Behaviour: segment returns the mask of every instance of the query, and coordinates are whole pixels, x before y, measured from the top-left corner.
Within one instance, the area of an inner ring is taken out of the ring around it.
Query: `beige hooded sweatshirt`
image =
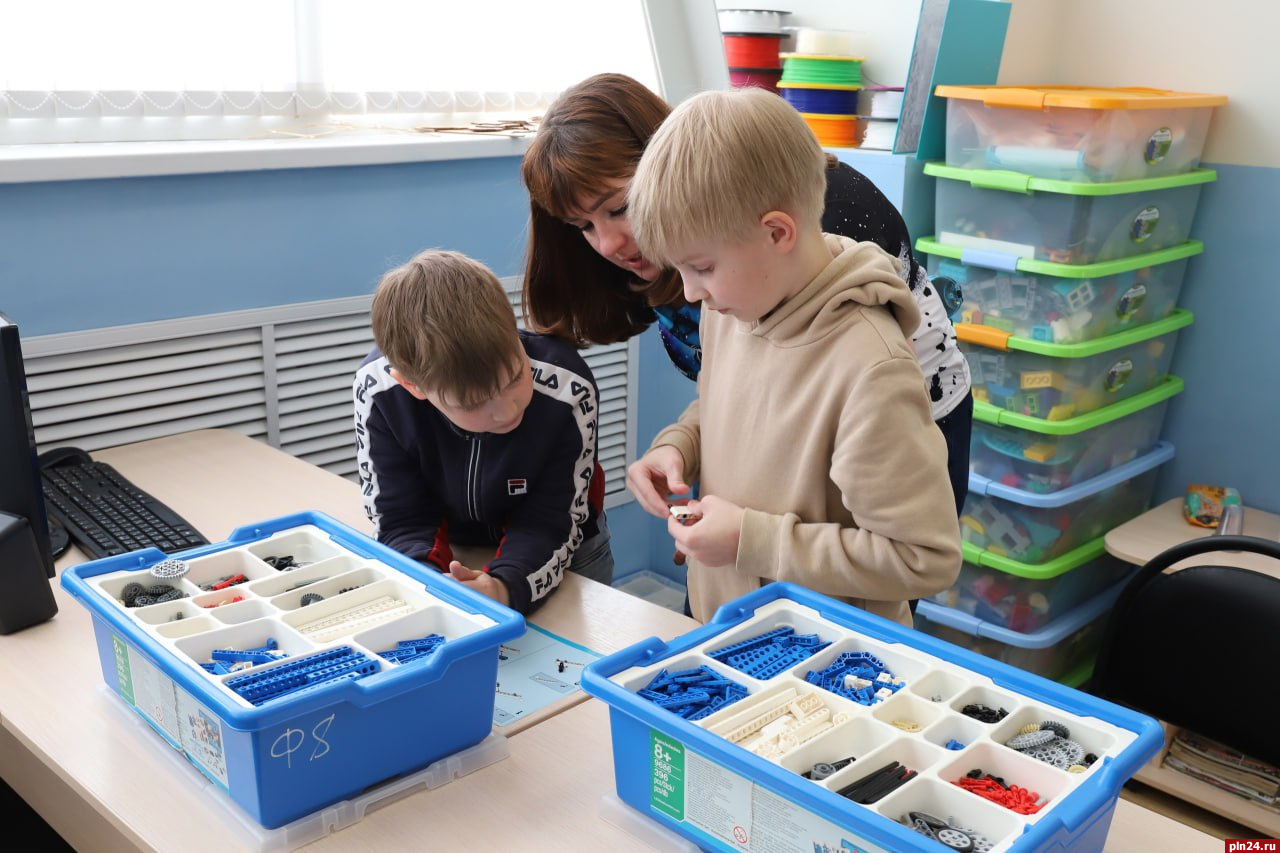
[[[934,421],[910,337],[921,319],[912,294],[897,273],[897,261],[874,244],[827,234],[825,238],[836,257],[811,283],[760,321],[749,323],[703,311],[700,330],[703,358],[696,399],[676,423],[659,433],[651,446],[672,445],[684,457],[686,482],[699,482],[701,495],[715,495],[745,508],[736,563],[711,567],[689,560],[688,586],[693,617],[705,623],[718,607],[771,581],[788,581],[852,603],[878,615],[910,625],[909,599],[930,596],[955,582],[961,563],[959,527],[948,477],[946,444]]]

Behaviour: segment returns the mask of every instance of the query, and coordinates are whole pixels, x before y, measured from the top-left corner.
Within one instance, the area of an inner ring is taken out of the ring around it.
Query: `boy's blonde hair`
[[[426,249],[404,265],[386,273],[380,281],[372,304],[371,321],[376,343],[393,368],[421,390],[440,395],[453,405],[474,406],[495,396],[509,383],[521,352],[514,311],[499,281],[487,267],[457,252]]]
[[[826,183],[826,157],[818,141],[797,111],[780,97],[757,87],[737,90],[703,92],[678,105],[651,139],[637,168],[628,197],[629,220],[638,246],[647,259],[670,265],[676,253],[694,245],[741,243],[766,212],[778,209],[795,217],[802,226],[820,227]]]

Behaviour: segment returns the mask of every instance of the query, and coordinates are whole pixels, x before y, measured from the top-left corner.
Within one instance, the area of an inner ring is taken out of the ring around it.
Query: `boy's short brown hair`
[[[496,396],[510,381],[521,350],[514,311],[499,281],[487,267],[459,253],[434,249],[421,252],[406,264],[386,273],[378,285],[370,313],[375,341],[393,368],[406,380],[457,405],[472,406]]]
[[[769,210],[780,210],[813,227],[820,227],[826,184],[826,157],[818,141],[794,107],[773,93],[755,87],[737,90],[701,92],[678,105],[653,136],[637,168],[628,197],[628,211],[634,237],[645,256],[658,263],[671,264],[676,253],[692,245],[729,244],[741,241]]]

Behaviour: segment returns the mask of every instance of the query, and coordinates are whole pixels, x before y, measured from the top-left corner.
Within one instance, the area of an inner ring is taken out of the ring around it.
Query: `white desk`
[[[160,850],[235,849],[235,838],[223,824],[221,812],[205,804],[204,781],[192,768],[174,765],[161,739],[120,716],[121,702],[103,685],[89,612],[53,582],[59,612],[51,621],[0,639],[0,775],[75,847],[86,850],[152,848]],[[222,541],[238,526],[304,510],[322,511],[357,529],[369,531],[355,484],[232,431],[200,431],[95,453],[197,526],[212,542]],[[569,574],[553,597],[529,621],[597,652],[610,653],[651,635],[671,639],[697,625],[693,620],[606,586]],[[581,692],[502,730],[509,736],[588,698]],[[74,548],[59,560],[59,569],[84,560]]]
[[[52,621],[0,639],[0,773],[72,846],[84,851],[224,851],[242,849],[246,844],[202,776],[131,715],[102,683],[89,612],[54,585],[60,612]],[[525,730],[509,739],[510,757],[433,791],[416,793],[366,815],[362,821],[314,844],[316,848],[349,850],[396,849],[643,850],[644,844],[596,816],[600,796],[614,790],[606,707],[580,696],[527,723]],[[221,541],[237,526],[301,510],[318,510],[359,529],[367,529],[354,484],[249,439],[224,431],[204,431],[96,453],[192,522],[212,541]],[[572,574],[532,622],[597,651],[612,652],[654,634],[667,640],[696,626],[693,620]],[[1133,804],[1120,801],[1107,850],[1221,850],[1221,842]],[[59,567],[79,560],[68,554]]]

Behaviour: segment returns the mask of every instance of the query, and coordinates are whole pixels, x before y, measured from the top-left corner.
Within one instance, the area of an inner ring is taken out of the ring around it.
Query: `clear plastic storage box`
[[[257,822],[274,830],[395,776],[416,771],[484,740],[492,730],[499,645],[524,633],[524,618],[324,515],[303,513],[236,529],[226,541],[185,552],[172,559],[154,548],[94,561],[62,571],[62,585],[91,612],[103,679],[134,711]]]
[[[994,328],[961,322],[955,324],[960,349],[968,361],[975,401],[988,402],[999,408],[1050,421],[1063,420],[1091,412],[1138,395],[1159,385],[1168,374],[1179,330],[1193,323],[1192,313],[1176,308],[1170,317],[1080,344],[1054,344],[1012,335]]]
[[[933,603],[957,612],[966,614],[991,625],[1022,633],[1033,632],[1071,611],[1086,600],[1125,579],[1136,567],[1105,553],[1104,537],[1099,537],[1055,559],[1037,564],[1016,561],[976,547],[968,542],[963,543],[964,562],[956,582],[952,587],[929,597]]]
[[[968,489],[960,519],[961,536],[965,542],[996,555],[1027,563],[1042,563],[1062,556],[1149,509],[1154,490],[1158,466],[1174,457],[1174,447],[1166,442],[1159,442],[1154,449],[1138,458],[1063,490],[1045,494],[1009,487],[970,472]]]
[[[958,610],[951,609],[926,600],[918,604],[915,619],[917,629],[930,635],[1035,674],[1074,685],[1080,684],[1088,679],[1105,629],[1105,620],[1128,579],[1119,582],[1038,629],[1030,632],[1018,632]]]
[[[1080,343],[1162,319],[1175,309],[1189,258],[1203,251],[1202,243],[1193,240],[1158,252],[1090,265],[1067,265],[946,246],[929,237],[918,240],[915,248],[928,254],[929,276],[946,276],[960,284],[963,295],[960,318],[963,322],[988,326],[1014,335],[1052,343]]]
[[[1216,180],[1215,171],[1203,169],[1162,178],[1093,184],[1051,180],[1008,171],[958,169],[938,163],[926,163],[923,173],[936,177],[935,206],[936,240],[943,245],[1065,264],[1091,264],[1131,257],[1177,246],[1188,240],[1203,184]]]
[[[1120,787],[1159,749],[1164,739],[1158,722],[1148,717],[982,656],[791,584],[779,581],[724,605],[709,623],[667,643],[654,637],[593,663],[584,670],[583,688],[609,705],[616,789],[622,802],[660,825],[712,850],[786,850],[936,851],[945,837],[952,848],[993,851],[1102,850]],[[1031,811],[989,800],[964,786],[975,768],[1036,793]],[[1038,752],[1017,737],[1029,728],[1054,734],[1033,736],[1063,746]],[[706,700],[710,692],[725,697],[717,707]]]
[[[1183,390],[1182,379],[1171,375],[1153,389],[1082,415],[1052,421],[1017,413],[983,402],[974,403],[969,469],[991,481],[1036,493],[1052,493],[1081,482],[1150,451],[1159,439],[1169,399]]]
[[[1059,86],[965,86],[945,85],[936,87],[936,94],[947,99],[946,164],[958,168],[1012,170],[1044,178],[1082,182],[1105,182],[1160,177],[1188,172],[1199,165],[1215,106],[1226,104],[1227,97],[1144,88],[1102,88]]]

